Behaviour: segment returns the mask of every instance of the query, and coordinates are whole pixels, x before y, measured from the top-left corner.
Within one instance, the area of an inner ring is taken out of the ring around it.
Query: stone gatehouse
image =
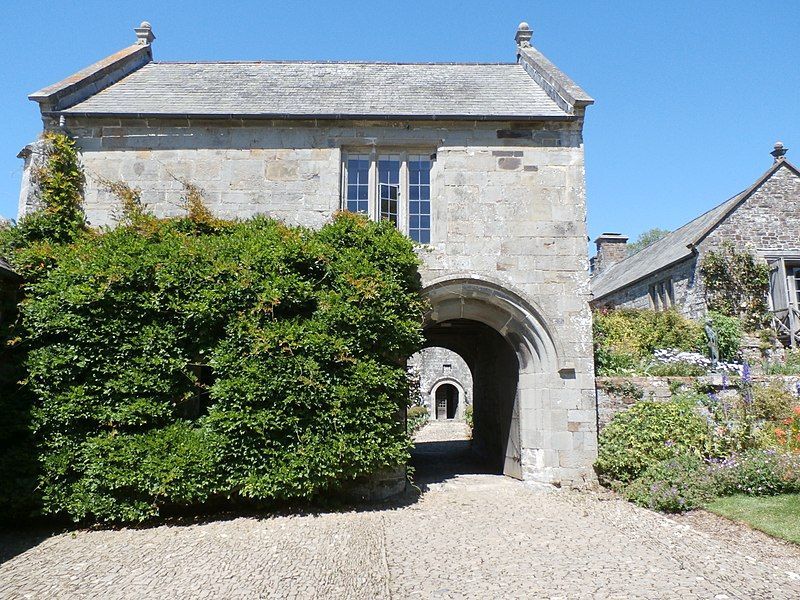
[[[593,100],[531,45],[532,29],[523,22],[516,33],[515,61],[501,64],[422,64],[335,62],[154,62],[153,31],[147,22],[136,28],[136,43],[29,97],[40,105],[45,130],[62,130],[77,140],[88,179],[85,194],[86,215],[93,225],[113,225],[118,203],[103,180],[122,180],[141,190],[143,200],[157,216],[181,215],[182,180],[199,187],[211,211],[221,218],[244,218],[261,212],[293,224],[319,226],[340,209],[363,212],[375,219],[388,219],[418,243],[424,292],[431,306],[424,323],[429,346],[448,349],[462,357],[473,377],[470,401],[474,407],[474,439],[501,472],[514,477],[565,485],[582,485],[590,480],[597,447],[585,223],[583,122],[585,109]],[[40,153],[35,142],[20,153],[25,160],[20,216],[37,205],[28,179]]]

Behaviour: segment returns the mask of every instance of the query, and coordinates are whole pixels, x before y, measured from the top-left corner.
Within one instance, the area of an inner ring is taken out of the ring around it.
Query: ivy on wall
[[[769,270],[767,265],[759,263],[751,253],[737,251],[732,242],[726,241],[721,246],[719,250],[706,252],[700,263],[700,270],[705,288],[707,307],[711,310],[726,316],[740,318],[747,330],[758,330],[768,321],[766,299],[769,287]]]

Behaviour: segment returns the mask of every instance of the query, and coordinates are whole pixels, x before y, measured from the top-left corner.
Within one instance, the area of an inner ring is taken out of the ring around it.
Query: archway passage
[[[519,416],[515,405],[519,376],[519,364],[516,353],[508,341],[493,328],[481,322],[465,319],[455,319],[428,325],[425,330],[427,345],[447,348],[462,357],[469,367],[473,377],[472,419],[473,425],[471,441],[462,442],[457,440],[418,443],[414,455],[414,465],[421,479],[435,479],[437,475],[445,477],[460,473],[498,473],[520,478]],[[443,384],[436,389],[436,420],[448,408],[447,401],[449,395],[458,393],[455,386]],[[452,409],[454,416],[457,407],[453,404]]]
[[[435,396],[436,416],[436,420],[446,419],[450,420],[455,419],[459,405],[459,391],[453,384],[445,383],[437,387]]]

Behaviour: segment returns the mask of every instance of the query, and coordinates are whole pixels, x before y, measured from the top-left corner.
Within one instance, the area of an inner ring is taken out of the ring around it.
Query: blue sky
[[[36,105],[26,99],[27,94],[56,81],[134,41],[133,27],[145,19],[153,23],[155,60],[300,59],[422,61],[513,61],[515,25],[526,19],[534,30],[533,44],[597,99],[588,112],[585,130],[589,234],[593,238],[603,231],[619,231],[633,237],[652,227],[675,228],[751,184],[772,162],[768,153],[778,138],[790,148],[788,158],[800,164],[800,2],[702,1],[675,0],[659,3],[624,1],[518,2],[459,1],[417,2],[288,2],[252,1],[240,2],[66,1],[58,3],[32,0],[5,4],[0,69],[0,102],[4,135],[0,136],[0,215],[15,217],[22,161],[15,156],[42,128]]]

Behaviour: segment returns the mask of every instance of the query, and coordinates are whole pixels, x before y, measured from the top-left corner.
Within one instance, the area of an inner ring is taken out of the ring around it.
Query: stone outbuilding
[[[800,171],[785,158],[787,150],[779,141],[772,152],[774,162],[750,187],[629,257],[626,251],[627,238],[617,233],[605,233],[596,239],[597,253],[593,260],[592,291],[594,308],[646,308],[660,310],[673,307],[686,316],[696,319],[704,318],[706,311],[705,291],[699,267],[703,257],[709,251],[719,249],[723,242],[730,240],[738,250],[747,250],[770,265],[770,307],[775,315],[778,328],[789,343],[788,331],[793,331],[796,339],[800,324]]]
[[[436,347],[427,347],[409,359],[410,370],[418,389],[418,402],[428,408],[430,420],[465,420],[467,408],[472,406],[473,390],[473,378],[468,364],[460,355],[446,348]]]
[[[428,64],[337,62],[159,62],[152,59],[153,30],[147,22],[136,28],[137,43],[29,97],[40,105],[45,130],[62,130],[76,140],[87,176],[85,211],[92,225],[114,225],[118,202],[102,182],[122,180],[140,189],[144,203],[159,217],[183,214],[182,197],[185,180],[201,189],[209,209],[220,218],[245,218],[259,213],[304,226],[320,227],[339,209],[362,212],[375,219],[388,219],[418,244],[424,294],[430,305],[424,324],[429,346],[449,349],[462,357],[473,377],[474,439],[503,474],[528,480],[578,486],[590,483],[597,448],[585,221],[583,128],[585,108],[594,101],[531,45],[532,29],[523,22],[516,31],[515,61],[501,64],[448,63]],[[20,216],[37,205],[29,186],[22,185]],[[37,154],[35,144],[23,152],[26,182]]]

